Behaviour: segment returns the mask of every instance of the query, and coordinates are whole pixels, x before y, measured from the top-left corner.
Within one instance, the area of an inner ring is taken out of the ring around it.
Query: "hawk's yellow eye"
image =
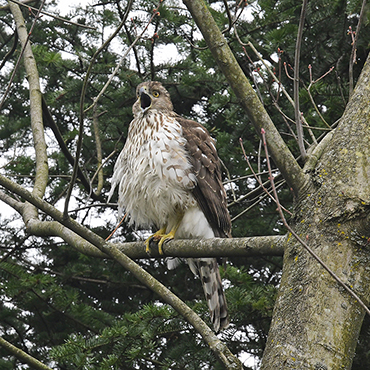
[[[152,95],[157,98],[160,94],[159,93],[158,91],[154,91],[153,90]]]

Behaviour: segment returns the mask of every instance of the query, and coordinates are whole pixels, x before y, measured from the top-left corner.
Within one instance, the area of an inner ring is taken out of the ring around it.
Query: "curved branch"
[[[160,296],[163,301],[169,304],[193,326],[203,338],[226,369],[242,369],[242,364],[218,338],[202,319],[181,300],[162,284],[154,278],[126,255],[119,250],[114,244],[107,242],[99,236],[80,224],[76,221],[70,218],[65,218],[63,214],[47,202],[29,192],[21,186],[0,174],[0,185],[17,194],[33,205],[46,213],[57,221],[71,230],[95,246],[103,253],[108,255],[129,271],[141,282]],[[33,222],[39,223],[40,221],[30,215],[23,215],[26,223],[26,227],[32,227]]]
[[[52,370],[52,369],[45,365],[35,358],[13,345],[11,343],[0,337],[0,346],[2,347],[18,359],[24,363],[28,364],[32,369],[41,370]]]
[[[231,51],[226,41],[205,4],[202,0],[182,0],[192,15],[221,71],[222,71],[258,133],[259,134],[264,127],[268,135],[267,139],[271,154],[275,163],[279,168],[289,185],[297,196],[300,189],[305,186],[307,179],[294,157],[287,147],[246,77],[243,72]]]

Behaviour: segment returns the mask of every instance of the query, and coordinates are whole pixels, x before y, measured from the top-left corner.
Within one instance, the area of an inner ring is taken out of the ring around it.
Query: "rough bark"
[[[315,150],[306,167],[309,171],[303,176],[286,151],[279,151],[282,145],[280,136],[276,134],[257,101],[236,61],[202,0],[183,1],[190,11],[214,57],[257,130],[263,126],[267,132],[268,146],[274,161],[295,191],[297,199],[292,228],[305,239],[326,264],[368,304],[370,290],[368,264],[370,256],[367,242],[369,238],[370,172],[369,162],[370,154],[370,83],[370,72],[369,61],[365,66],[356,89],[337,129]],[[364,313],[357,302],[307,253],[293,237],[287,239],[281,285],[275,307],[267,345],[262,362],[262,369],[350,369]]]
[[[311,171],[311,185],[307,191],[301,194],[297,206],[293,229],[304,238],[329,267],[368,304],[370,295],[369,250],[367,243],[369,237],[370,173],[370,64],[368,59],[353,95],[339,124]],[[262,369],[350,369],[364,315],[364,311],[355,300],[328,275],[328,273],[291,237],[286,244],[282,280],[274,312],[267,345],[262,363]]]

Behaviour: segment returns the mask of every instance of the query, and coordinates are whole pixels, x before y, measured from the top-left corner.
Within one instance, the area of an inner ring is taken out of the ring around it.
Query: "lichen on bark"
[[[317,160],[311,175],[310,185],[297,203],[292,227],[315,251],[336,274],[343,281],[355,291],[365,303],[369,304],[370,288],[370,275],[367,267],[370,261],[369,249],[360,241],[369,236],[363,234],[368,224],[369,212],[370,167],[368,166],[370,133],[369,106],[370,91],[369,86],[370,66],[366,63],[356,89],[338,126]],[[262,365],[262,369],[284,369],[288,368],[311,369],[350,369],[364,315],[364,311],[354,299],[328,275],[326,271],[291,237],[286,245],[281,285]]]

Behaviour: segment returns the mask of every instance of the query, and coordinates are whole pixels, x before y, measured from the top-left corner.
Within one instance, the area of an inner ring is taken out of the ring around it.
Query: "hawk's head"
[[[173,111],[173,106],[171,102],[169,93],[163,86],[160,82],[154,81],[147,81],[149,82],[144,82],[138,85],[136,92],[137,96],[137,100],[133,106],[133,112],[134,116],[138,116],[141,112],[144,113],[150,110],[154,110],[166,112]]]

